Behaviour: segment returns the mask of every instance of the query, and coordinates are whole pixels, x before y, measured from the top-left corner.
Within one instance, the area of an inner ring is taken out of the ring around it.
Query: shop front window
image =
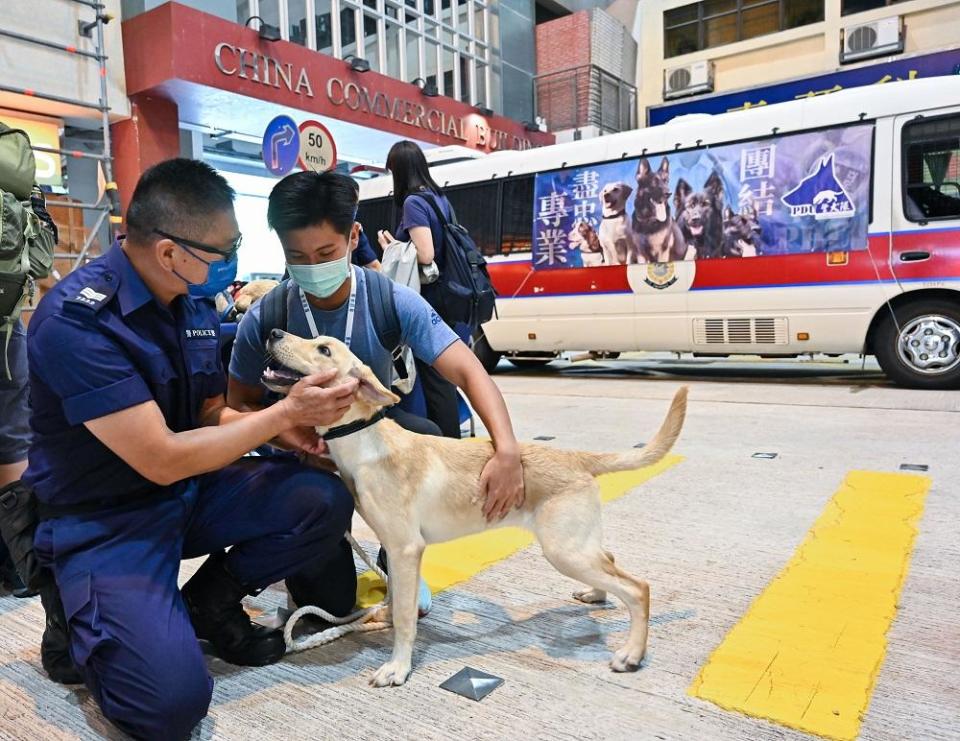
[[[819,22],[824,20],[824,4],[822,0],[705,0],[665,11],[663,15],[665,56],[669,58]]]
[[[380,64],[378,23],[376,17],[365,13],[363,17],[364,47],[363,57],[369,61],[371,70],[380,72]]]
[[[259,0],[258,5],[257,14],[262,20],[262,22],[280,29],[280,10],[279,8],[280,0]]]
[[[846,15],[884,7],[896,4],[907,0],[843,0],[842,5],[842,15]]]
[[[254,14],[251,7],[251,0],[237,0],[236,4],[237,12],[237,22],[242,25],[246,23],[249,18]]]
[[[404,35],[402,27],[387,21],[384,42],[386,53],[386,65],[385,74],[398,79],[402,79],[406,76],[401,64],[401,49],[404,43]]]
[[[315,16],[316,38],[317,49],[322,53],[331,54],[333,49],[332,6],[332,0],[314,0]]]
[[[288,0],[288,27],[289,41],[305,46],[307,45],[307,25],[306,4],[305,0]]]
[[[351,8],[343,7],[340,13],[341,57],[345,57],[349,54],[357,54],[357,39],[356,16],[355,11]]]

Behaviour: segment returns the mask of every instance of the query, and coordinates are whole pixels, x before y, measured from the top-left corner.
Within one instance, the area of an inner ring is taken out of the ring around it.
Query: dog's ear
[[[632,186],[625,183],[621,183],[620,186],[623,191],[623,195],[624,203],[628,198],[632,194],[633,190]]]
[[[661,178],[666,182],[669,178],[669,161],[667,157],[664,157],[661,162],[658,172]]]
[[[638,182],[642,179],[648,176],[650,172],[650,167],[649,162],[646,157],[642,157],[639,162],[636,175],[636,178]]]
[[[705,183],[704,190],[711,198],[715,199],[715,203],[718,204],[722,202],[724,191],[723,183],[717,172],[713,171]]]
[[[674,195],[674,205],[678,215],[683,209],[685,200],[692,191],[691,186],[682,178],[680,178],[677,184]]]
[[[370,368],[363,364],[359,364],[352,367],[347,375],[359,379],[358,397],[370,404],[377,406],[388,406],[399,402],[401,398],[389,390],[383,385]]]

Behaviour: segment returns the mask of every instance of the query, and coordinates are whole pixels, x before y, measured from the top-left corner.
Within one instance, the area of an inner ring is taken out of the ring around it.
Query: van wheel
[[[897,384],[908,388],[927,389],[951,389],[960,387],[960,305],[941,300],[920,300],[894,309],[896,322],[888,311],[878,327],[874,345],[876,356],[884,372]]]
[[[502,356],[502,352],[496,351],[491,348],[485,334],[480,330],[479,337],[474,340],[473,345],[473,352],[479,360],[488,374],[492,374],[496,369]]]

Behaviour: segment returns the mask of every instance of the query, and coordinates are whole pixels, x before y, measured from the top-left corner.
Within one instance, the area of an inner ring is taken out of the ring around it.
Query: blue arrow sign
[[[262,145],[262,157],[267,168],[273,175],[282,176],[292,170],[296,164],[300,148],[299,130],[295,122],[289,116],[281,115],[274,118],[268,125],[264,133]]]

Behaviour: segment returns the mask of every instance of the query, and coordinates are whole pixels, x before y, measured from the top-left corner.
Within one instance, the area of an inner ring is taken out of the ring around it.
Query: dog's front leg
[[[392,545],[385,543],[389,560],[389,591],[393,626],[395,631],[393,652],[390,661],[382,666],[370,680],[370,684],[378,687],[403,685],[411,670],[412,653],[416,632],[418,612],[417,607],[417,592],[421,560],[425,545],[418,533],[415,541]]]

